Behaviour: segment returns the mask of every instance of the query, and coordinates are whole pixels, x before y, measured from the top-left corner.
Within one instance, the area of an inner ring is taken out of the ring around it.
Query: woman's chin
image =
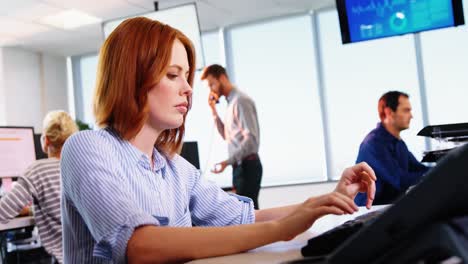
[[[168,129],[175,129],[180,128],[183,124],[183,118],[181,118],[180,121],[172,122],[169,124],[168,125]]]

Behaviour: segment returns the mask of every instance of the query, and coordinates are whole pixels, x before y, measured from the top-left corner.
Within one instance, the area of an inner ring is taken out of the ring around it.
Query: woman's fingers
[[[313,200],[313,204],[311,204],[312,208],[313,209],[318,206],[335,206],[339,208],[345,212],[351,214],[358,210],[358,208],[355,204],[354,201],[347,196],[338,192],[332,192],[332,193],[318,197],[318,198]]]
[[[335,206],[327,206],[323,205],[325,206],[321,206],[315,209],[314,214],[315,214],[315,218],[317,219],[326,215],[331,214],[338,215],[342,215],[346,213],[341,209]]]
[[[362,171],[361,176],[361,182],[366,185],[364,190],[361,191],[368,193],[367,194],[367,199],[366,206],[369,210],[370,209],[374,199],[376,190],[375,182],[376,178],[375,179],[369,174],[365,171]]]
[[[376,190],[375,182],[377,179],[374,172],[370,166],[366,163],[364,162],[360,162],[362,163],[356,164],[353,168],[353,170],[355,174],[355,179],[360,186],[359,191],[360,192],[366,192],[367,196],[366,206],[369,210],[370,209],[374,199]]]
[[[352,199],[345,195],[335,191],[328,194],[306,200],[297,210],[287,217],[279,221],[285,223],[286,228],[285,240],[291,239],[300,233],[306,230],[318,219],[323,216],[330,214],[338,215],[349,214],[356,212],[358,208]]]
[[[360,162],[353,167],[356,174],[361,174],[363,173],[367,175],[371,179],[376,182],[377,178],[373,169],[365,162]]]

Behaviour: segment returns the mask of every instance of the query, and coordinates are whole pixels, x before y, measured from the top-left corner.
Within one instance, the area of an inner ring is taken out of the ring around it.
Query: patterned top
[[[35,200],[36,204],[34,208],[34,212],[35,222],[38,229],[41,242],[46,251],[57,259],[58,263],[63,263],[62,258],[62,233],[60,209],[60,160],[53,158],[49,158],[35,161],[18,180],[16,185],[0,200],[0,222],[5,223],[12,219],[26,206]]]
[[[65,144],[62,153],[62,176],[63,182],[62,205],[64,257],[66,263],[124,263],[126,259],[126,251],[127,243],[136,227],[146,225],[183,227],[198,226],[220,226],[244,224],[255,222],[253,203],[249,198],[228,195],[213,183],[201,178],[199,171],[179,155],[169,158],[153,149],[153,169],[147,156],[127,141],[122,139],[110,128],[95,131],[83,131],[69,138]]]

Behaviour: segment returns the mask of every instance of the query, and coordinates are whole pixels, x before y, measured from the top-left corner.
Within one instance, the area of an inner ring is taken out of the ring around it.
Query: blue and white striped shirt
[[[62,183],[62,215],[64,263],[125,263],[127,243],[136,227],[146,225],[183,227],[196,226],[224,226],[251,223],[255,222],[253,203],[247,198],[227,194],[213,183],[201,178],[199,171],[178,154],[170,159],[153,149],[154,168],[151,168],[149,157],[125,140],[120,139],[112,129],[102,129],[97,131],[83,131],[69,138],[63,148],[61,165]]]

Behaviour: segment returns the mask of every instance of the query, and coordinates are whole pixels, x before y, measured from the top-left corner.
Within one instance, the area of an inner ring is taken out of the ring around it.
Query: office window
[[[465,25],[454,28],[449,28],[421,33],[422,50],[424,65],[429,117],[429,124],[433,125],[451,123],[468,122],[468,107],[466,107],[466,101],[468,97],[468,54],[467,50],[468,44],[468,26]],[[465,24],[468,13],[468,1],[464,1]]]
[[[424,147],[424,139],[415,135],[422,127],[422,118],[413,35],[408,35],[345,45],[341,44],[338,16],[336,11],[319,13],[319,19],[320,38],[323,57],[325,98],[328,114],[327,121],[329,125],[331,168],[330,175],[334,178],[339,178],[343,169],[355,163],[360,143],[369,131],[374,128],[379,120],[377,110],[377,101],[382,94],[390,90],[400,90],[409,94],[414,116],[409,130],[402,132],[402,136],[409,148],[417,158],[421,158]]]
[[[193,87],[192,102],[192,108],[187,116],[186,123],[186,133],[184,139],[186,141],[197,141],[199,151],[200,169],[203,177],[215,182],[222,187],[232,187],[232,170],[230,166],[221,174],[212,174],[211,170],[215,164],[224,160],[228,157],[227,147],[226,143],[219,134],[216,128],[208,102],[209,89],[207,85],[200,80],[201,70],[196,73]],[[225,111],[227,104],[223,98],[217,107],[218,113],[221,118],[224,118]]]
[[[214,31],[206,32],[202,34],[202,42],[205,61],[205,66],[213,64],[219,64],[223,65],[224,63],[222,41],[221,35],[222,35],[220,31],[216,30]],[[202,56],[202,54],[197,54],[197,57]]]
[[[224,172],[220,174],[212,174],[211,170],[215,164],[228,158],[227,147],[225,142],[219,134],[216,128],[212,117],[211,110],[208,105],[209,89],[205,82],[200,81],[201,70],[196,72],[193,88],[192,101],[192,108],[187,117],[186,124],[186,134],[184,139],[187,141],[197,141],[199,150],[200,168],[203,177],[215,182],[222,187],[232,187],[232,171],[230,166]],[[223,65],[224,60],[222,51],[223,49],[220,35],[223,34],[219,31],[212,31],[202,34],[202,42],[204,53],[206,66],[213,64],[219,64]],[[227,104],[225,100],[221,100],[217,107],[218,114],[223,118]]]
[[[84,119],[82,121],[92,126],[95,126],[95,121],[93,111],[93,97],[95,88],[96,80],[96,75],[98,60],[98,55],[90,55],[79,58],[80,62],[81,82],[81,95],[83,100],[81,105],[82,109],[80,112],[83,116],[80,118]]]
[[[79,74],[78,75],[73,75],[75,79],[74,84],[77,90],[75,94],[80,95],[75,98],[77,117],[88,124],[93,125],[95,121],[94,118],[92,106],[92,102],[94,93],[98,60],[98,55],[96,54],[89,55],[77,56],[72,58],[75,69]],[[202,35],[203,46],[206,57],[205,62],[208,63],[221,63],[219,40],[217,37],[220,33],[216,32],[210,32]],[[203,55],[197,54],[197,57]],[[79,67],[79,69],[75,68]]]
[[[326,180],[326,172],[323,137],[323,133],[316,76],[313,39],[310,16],[305,15],[234,27],[227,32],[231,41],[231,50],[226,50],[232,60],[233,70],[235,78],[234,82],[239,88],[253,98],[256,104],[260,127],[260,155],[263,165],[263,186],[294,183],[321,181]]]

